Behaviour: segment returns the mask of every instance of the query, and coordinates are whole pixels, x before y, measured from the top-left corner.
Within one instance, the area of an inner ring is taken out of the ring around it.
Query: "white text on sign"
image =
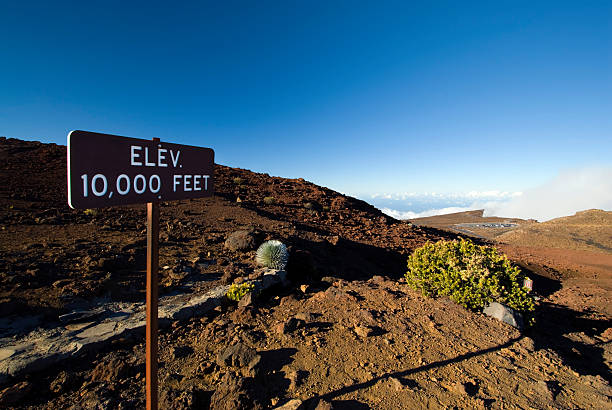
[[[141,174],[131,177],[124,173],[117,176],[114,182],[109,183],[108,177],[101,173],[97,173],[91,177],[87,174],[81,174],[83,185],[83,197],[87,198],[90,193],[97,197],[112,197],[116,191],[120,195],[126,195],[133,191],[138,195],[148,192],[155,194],[161,190],[163,182],[159,175],[154,174],[147,177]],[[166,167],[183,168],[179,162],[181,150],[164,149],[161,145],[151,153],[148,146],[131,145],[129,153],[130,166],[137,167]],[[172,180],[173,192],[207,191],[210,175],[198,174],[174,174]]]

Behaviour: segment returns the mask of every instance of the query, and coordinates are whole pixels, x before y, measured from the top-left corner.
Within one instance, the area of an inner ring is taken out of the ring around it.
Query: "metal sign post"
[[[158,406],[158,282],[159,260],[159,201],[207,197],[213,195],[214,150],[206,148],[166,143],[155,137],[152,141],[83,131],[72,131],[68,136],[67,174],[68,178],[68,203],[71,208],[95,208],[138,203],[147,203],[147,256],[146,289],[146,410],[156,410]]]
[[[147,410],[157,410],[158,406],[158,282],[159,260],[159,203],[156,201],[147,203],[147,256],[146,291],[146,368],[145,376],[146,388],[146,406]],[[159,142],[159,138],[154,138],[153,142]]]

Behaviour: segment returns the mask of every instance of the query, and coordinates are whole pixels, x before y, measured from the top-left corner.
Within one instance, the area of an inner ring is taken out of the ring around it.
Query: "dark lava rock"
[[[248,251],[254,249],[255,245],[255,239],[252,231],[248,230],[244,230],[240,231],[237,231],[229,235],[225,242],[225,247],[233,251]]]
[[[197,391],[192,387],[178,390],[173,389],[163,390],[161,395],[160,408],[165,409],[188,410],[196,408],[204,408],[205,404],[203,398],[205,392]]]
[[[250,322],[254,320],[255,316],[254,309],[250,306],[240,306],[232,312],[230,317],[233,322],[241,324],[245,324]],[[245,296],[243,299],[247,297]]]
[[[253,292],[249,292],[239,300],[238,305],[240,307],[244,307],[251,306],[253,303],[255,298],[253,294]]]
[[[65,371],[61,371],[58,375],[50,385],[50,390],[55,393],[60,393],[66,391],[70,389],[76,385],[77,379],[74,374]]]
[[[91,374],[91,380],[99,382],[103,381],[110,382],[115,382],[119,380],[127,377],[130,370],[130,367],[122,360],[113,357],[110,361],[106,362],[100,362],[94,369]]]
[[[217,355],[216,362],[220,367],[229,366],[254,368],[259,362],[260,358],[255,349],[249,347],[241,343],[237,343],[235,345],[227,347]]]
[[[261,409],[264,407],[254,397],[253,393],[246,387],[245,379],[237,377],[231,373],[226,373],[221,380],[211,398],[210,410],[240,410]]]
[[[224,269],[224,272],[220,280],[222,284],[231,284],[238,275],[240,271],[233,263],[229,263]]]
[[[288,334],[305,325],[305,323],[303,320],[293,317],[284,322],[277,325],[274,329],[280,334]]]

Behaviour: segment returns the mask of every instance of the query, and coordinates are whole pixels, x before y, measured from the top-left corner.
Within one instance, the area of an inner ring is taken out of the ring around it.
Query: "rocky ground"
[[[533,274],[540,301],[537,326],[523,334],[507,325],[444,300],[424,299],[402,282],[406,257],[414,248],[428,241],[457,237],[453,233],[394,220],[368,204],[302,180],[289,180],[218,165],[215,169],[215,198],[161,204],[160,282],[162,295],[202,292],[258,275],[253,251],[264,239],[278,239],[289,245],[291,257],[287,269],[292,285],[278,288],[245,307],[226,302],[203,314],[168,322],[160,334],[160,395],[163,408],[267,408],[284,405],[305,408],[417,408],[421,407],[496,408],[602,408],[611,407],[610,371],[612,328],[609,310],[610,292],[604,290],[595,306],[574,285],[566,286],[564,273],[535,259],[520,262]],[[78,319],[66,325],[59,318],[66,314],[107,304],[143,302],[144,294],[145,213],[142,206],[84,211],[71,210],[66,206],[65,147],[0,138],[0,339],[18,341],[34,329],[79,326]],[[142,331],[114,338],[94,349],[50,367],[11,376],[0,385],[0,406],[15,408],[141,408],[144,404],[144,348]]]

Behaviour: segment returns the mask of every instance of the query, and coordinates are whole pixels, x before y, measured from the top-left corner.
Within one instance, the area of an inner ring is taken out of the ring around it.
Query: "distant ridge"
[[[596,209],[576,212],[574,216],[561,217],[546,222],[526,225],[510,232],[505,233],[497,237],[499,241],[513,245],[526,246],[546,247],[581,250],[612,254],[612,212]]]
[[[419,218],[411,219],[410,222],[420,226],[427,226],[446,229],[451,228],[451,225],[466,223],[479,223],[483,222],[502,223],[524,223],[527,221],[517,218],[507,218],[494,216],[488,217],[483,217],[484,209],[474,210]]]

